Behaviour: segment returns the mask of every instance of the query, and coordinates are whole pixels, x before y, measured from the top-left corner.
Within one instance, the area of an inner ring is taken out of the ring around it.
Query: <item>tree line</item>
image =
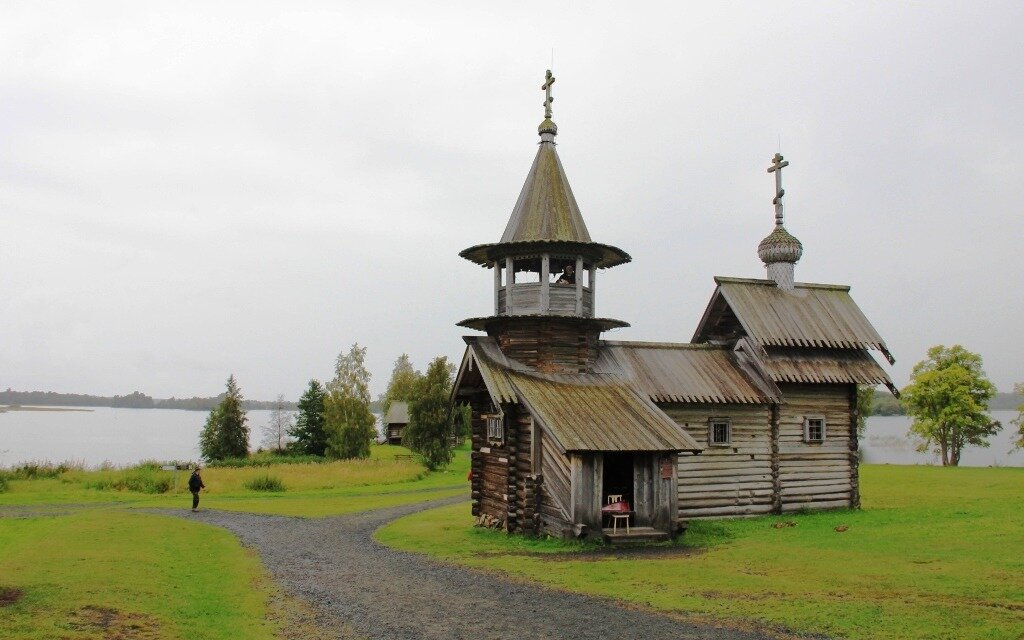
[[[155,398],[139,391],[135,391],[127,395],[103,396],[45,391],[33,391],[27,392],[15,391],[9,388],[5,391],[0,391],[0,404],[9,405],[93,407],[200,410],[209,411],[221,403],[225,398],[225,393],[211,397],[171,398],[164,399]],[[273,409],[279,401],[244,400],[242,408],[248,410],[260,410]],[[295,403],[286,403],[292,410],[296,407]]]
[[[338,459],[369,458],[371,445],[377,437],[376,424],[369,388],[370,374],[365,366],[366,348],[356,344],[336,357],[334,378],[324,383],[312,378],[296,406],[298,412],[292,412],[280,396],[272,407],[269,422],[262,426],[263,436],[262,444],[275,452]],[[420,455],[428,468],[432,470],[446,466],[453,457],[453,441],[469,434],[469,407],[450,408],[450,397],[453,381],[454,366],[443,356],[431,361],[424,375],[415,370],[405,353],[396,360],[387,390],[379,400],[379,406],[385,415],[394,402],[408,402],[409,420],[402,443]],[[248,456],[249,426],[241,391],[233,375],[228,378],[226,391],[221,402],[211,410],[200,436],[200,452],[208,462]]]

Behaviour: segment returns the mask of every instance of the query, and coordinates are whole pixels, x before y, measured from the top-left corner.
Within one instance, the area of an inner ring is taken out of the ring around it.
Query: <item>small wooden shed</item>
[[[401,401],[396,401],[391,404],[388,411],[383,420],[385,438],[389,444],[400,445],[402,441],[403,432],[409,421],[408,412],[408,403]]]

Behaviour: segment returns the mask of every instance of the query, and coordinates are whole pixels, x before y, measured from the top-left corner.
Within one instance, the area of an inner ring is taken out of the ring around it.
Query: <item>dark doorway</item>
[[[629,503],[632,509],[634,505],[634,462],[632,453],[604,453],[602,505],[608,504],[610,496],[621,495],[623,500]]]

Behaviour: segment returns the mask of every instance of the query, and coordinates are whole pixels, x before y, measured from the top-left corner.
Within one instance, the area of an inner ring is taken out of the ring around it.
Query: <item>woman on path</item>
[[[188,483],[189,489],[193,496],[192,511],[194,512],[198,510],[199,498],[199,491],[205,487],[200,474],[200,469],[198,466],[190,476]]]

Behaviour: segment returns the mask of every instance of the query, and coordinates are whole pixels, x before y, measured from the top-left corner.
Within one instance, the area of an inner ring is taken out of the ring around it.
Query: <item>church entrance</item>
[[[630,453],[614,453],[610,452],[604,454],[602,498],[602,505],[606,505],[610,502],[614,502],[617,497],[630,505],[630,509],[634,509],[634,455]]]

